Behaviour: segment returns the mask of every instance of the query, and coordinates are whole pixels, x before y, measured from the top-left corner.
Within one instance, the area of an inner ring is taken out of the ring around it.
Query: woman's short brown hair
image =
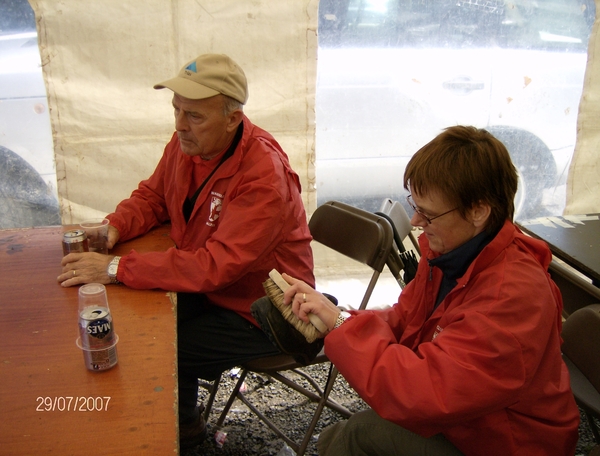
[[[411,159],[406,168],[404,176],[404,188],[418,195],[425,195],[435,190],[447,199],[450,204],[457,208],[462,217],[466,217],[467,211],[480,202],[490,204],[491,212],[486,229],[490,233],[498,231],[507,219],[512,221],[514,214],[514,200],[517,189],[518,178],[516,169],[505,146],[496,138],[485,130],[469,126],[454,126],[446,129],[430,142],[421,148]]]

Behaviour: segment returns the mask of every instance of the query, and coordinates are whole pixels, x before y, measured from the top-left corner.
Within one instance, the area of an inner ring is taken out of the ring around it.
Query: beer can
[[[106,370],[111,368],[118,363],[117,348],[118,337],[114,331],[112,317],[108,309],[91,307],[85,309],[80,313],[79,322],[79,332],[80,336],[77,341],[77,345],[82,349],[86,366],[89,370],[98,371]]]
[[[89,307],[81,311],[79,319],[79,328],[81,341],[83,347],[92,349],[105,348],[112,345],[114,341],[114,331],[112,323],[112,317],[107,308],[101,308]]]
[[[118,336],[115,336],[115,341],[113,345],[104,349],[87,349],[81,346],[81,340],[79,337],[76,341],[77,345],[82,351],[86,368],[91,371],[104,371],[112,368],[118,363],[117,348]]]
[[[89,250],[87,237],[85,231],[81,229],[74,229],[76,230],[71,230],[64,233],[62,242],[63,252],[64,255],[75,252],[88,252]]]

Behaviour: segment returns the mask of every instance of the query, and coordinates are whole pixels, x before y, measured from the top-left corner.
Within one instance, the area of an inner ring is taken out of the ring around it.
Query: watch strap
[[[335,323],[333,329],[335,329],[342,325],[342,324],[352,315],[345,311],[343,311],[339,313]]]
[[[115,256],[111,261],[108,266],[107,270],[107,274],[109,277],[111,285],[112,284],[118,284],[122,283],[117,279],[117,274],[119,262],[121,257],[119,256]],[[114,269],[114,273],[111,273],[111,269]]]

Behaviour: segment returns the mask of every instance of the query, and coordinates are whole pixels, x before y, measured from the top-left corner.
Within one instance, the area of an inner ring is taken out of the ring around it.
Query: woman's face
[[[418,211],[414,213],[411,219],[411,224],[422,229],[429,242],[430,249],[435,252],[441,254],[450,252],[468,241],[484,230],[485,226],[480,217],[484,216],[483,222],[488,219],[482,211],[488,210],[487,214],[489,215],[489,206],[478,206],[468,211],[465,218],[438,192],[432,191],[424,195],[411,194]],[[431,219],[441,214],[444,214],[428,223],[426,217]]]

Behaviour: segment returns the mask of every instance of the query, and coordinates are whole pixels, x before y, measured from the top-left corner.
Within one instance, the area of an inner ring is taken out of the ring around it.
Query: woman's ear
[[[471,212],[471,218],[472,222],[476,227],[480,228],[484,228],[486,225],[491,213],[491,206],[488,204],[481,201],[472,206]]]

